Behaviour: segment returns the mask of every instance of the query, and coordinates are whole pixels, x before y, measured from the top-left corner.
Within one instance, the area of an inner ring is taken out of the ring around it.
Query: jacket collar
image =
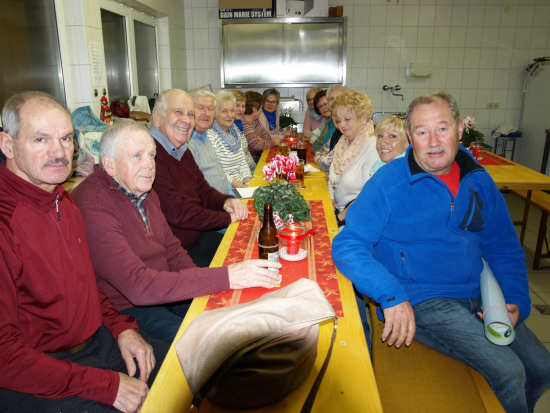
[[[468,150],[461,145],[459,145],[459,150],[455,158],[456,161],[460,169],[460,181],[468,174],[476,170],[484,170],[484,168],[477,163]],[[407,175],[411,184],[426,177],[434,177],[435,175],[429,173],[422,169],[415,160],[411,144],[407,150],[406,157],[407,161],[406,163]]]
[[[57,200],[61,201],[66,194],[64,187],[60,184],[53,193],[48,192],[29,182],[20,177],[11,171],[6,166],[6,162],[3,162],[0,166],[0,181],[4,181],[3,187],[9,187],[13,196],[19,201],[32,204],[37,208],[46,212],[50,210],[53,203]]]

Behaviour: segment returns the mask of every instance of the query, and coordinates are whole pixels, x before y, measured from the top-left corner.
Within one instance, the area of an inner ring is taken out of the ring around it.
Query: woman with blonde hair
[[[332,108],[338,121],[340,130],[343,135],[334,148],[333,160],[329,170],[329,188],[333,194],[337,219],[339,227],[345,225],[345,216],[347,209],[360,193],[364,185],[370,177],[370,171],[372,167],[380,158],[376,148],[376,139],[373,122],[370,118],[372,113],[372,101],[366,94],[356,91],[351,91],[340,94],[333,103]]]
[[[307,91],[306,97],[308,108],[305,118],[303,128],[303,133],[304,137],[310,137],[311,133],[319,127],[322,122],[324,118],[322,115],[318,114],[315,109],[314,102],[315,95],[322,90],[320,87],[312,87]]]
[[[381,159],[374,164],[370,171],[371,177],[380,168],[394,159],[404,157],[408,146],[409,146],[409,142],[406,130],[406,121],[405,117],[398,115],[391,115],[382,119],[377,125],[375,129],[375,134],[377,138],[376,147]]]
[[[245,94],[238,90],[234,89],[229,92],[236,98],[235,117],[234,123],[240,131],[241,144],[247,163],[248,164],[252,174],[254,173],[256,167],[256,163],[252,157],[248,149],[248,142],[244,134],[243,124],[242,120],[246,110],[246,104],[247,100]]]
[[[216,94],[215,101],[215,119],[211,129],[208,130],[207,136],[219,158],[227,178],[230,181],[233,188],[238,188],[247,187],[252,177],[252,174],[246,160],[241,141],[239,130],[234,124],[235,114],[236,98],[230,93],[225,91],[221,91]]]

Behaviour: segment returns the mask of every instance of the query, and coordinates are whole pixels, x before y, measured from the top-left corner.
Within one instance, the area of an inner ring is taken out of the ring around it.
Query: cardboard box
[[[219,9],[249,9],[247,10],[254,9],[273,9],[273,0],[219,0]]]

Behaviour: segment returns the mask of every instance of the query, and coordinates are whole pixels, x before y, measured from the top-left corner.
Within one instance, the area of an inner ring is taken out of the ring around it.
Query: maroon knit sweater
[[[94,173],[81,183],[71,194],[76,201],[83,215],[93,264],[98,284],[102,288],[119,311],[135,306],[146,306],[170,303],[210,294],[229,289],[228,267],[212,268],[197,268],[170,229],[161,211],[158,197],[154,190],[149,193],[143,203],[148,219],[148,232],[143,220],[129,198],[117,188],[109,175],[96,165]]]
[[[221,193],[210,186],[196,163],[190,150],[186,150],[180,161],[171,156],[161,145],[157,143],[156,172],[156,178],[153,186],[160,200],[162,210],[175,236],[179,238],[183,247],[188,248],[196,244],[200,238],[201,232],[226,226],[231,223],[231,215],[222,209],[226,200],[233,197]]]
[[[44,353],[69,349],[83,342],[94,334],[103,323],[109,328],[115,339],[125,329],[138,328],[134,318],[119,314],[96,283],[89,252],[84,222],[75,202],[60,184],[54,193],[46,192],[9,171],[5,162],[0,166],[0,380],[0,387],[45,398],[58,398],[76,396],[113,405],[121,379],[117,372],[79,365],[70,361],[58,360]]]

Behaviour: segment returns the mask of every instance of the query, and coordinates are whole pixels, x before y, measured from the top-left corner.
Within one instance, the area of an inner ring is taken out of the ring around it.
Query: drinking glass
[[[298,157],[299,159],[305,161],[303,162],[307,162],[307,142],[299,142],[297,146]]]
[[[296,175],[296,179],[300,181],[302,187],[303,185],[304,187],[304,173],[305,161],[303,160],[299,160],[299,161],[294,170],[294,171]]]
[[[288,157],[289,153],[289,146],[287,142],[281,142],[278,147],[278,154],[283,156]]]

